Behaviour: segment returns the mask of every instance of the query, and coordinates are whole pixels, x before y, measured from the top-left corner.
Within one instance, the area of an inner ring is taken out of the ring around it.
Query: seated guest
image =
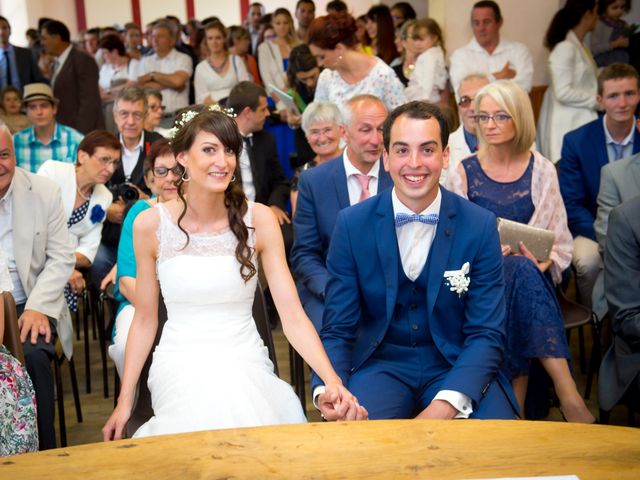
[[[312,102],[302,115],[302,129],[315,155],[313,159],[295,170],[291,183],[291,193],[292,217],[295,213],[298,191],[297,187],[299,178],[302,172],[340,156],[343,149],[340,144],[340,127],[342,123],[341,113],[337,106],[329,102]]]
[[[114,105],[113,114],[122,150],[122,160],[118,165],[107,185],[113,194],[114,200],[107,210],[106,219],[102,233],[102,240],[97,254],[91,268],[91,281],[98,286],[116,262],[117,248],[122,223],[126,208],[139,198],[148,198],[149,191],[144,181],[143,163],[152,143],[162,137],[157,133],[145,131],[143,127],[148,108],[144,90],[138,87],[128,87],[119,93]]]
[[[227,98],[231,89],[241,81],[250,81],[250,75],[246,68],[245,64],[240,57],[229,53],[226,46],[227,30],[221,22],[210,22],[204,27],[208,52],[208,57],[196,66],[194,77],[195,101],[199,104],[211,105]]]
[[[43,83],[25,85],[23,100],[26,107],[27,116],[34,125],[18,132],[13,136],[17,165],[25,170],[35,173],[45,161],[50,159],[74,163],[78,146],[82,139],[83,135],[75,129],[57,122],[56,116],[59,100],[53,96],[53,92],[49,86]]]
[[[143,129],[149,132],[155,132],[163,137],[167,138],[169,133],[169,129],[161,127],[160,126],[165,108],[162,104],[162,94],[159,89],[147,88],[144,91],[148,106],[147,114],[145,117]]]
[[[64,353],[68,358],[72,355],[73,339],[72,325],[68,316],[60,316],[64,306],[64,288],[71,274],[75,262],[59,188],[52,181],[17,168],[11,135],[6,127],[0,127],[0,191],[0,217],[2,224],[0,231],[0,242],[7,258],[13,287],[11,291],[16,303],[27,370],[34,386],[37,404],[39,444],[40,450],[55,448],[54,411],[54,390],[51,363],[55,355],[55,340],[59,336]]]
[[[434,103],[440,103],[447,106],[448,100],[447,82],[448,77],[444,55],[444,39],[439,25],[435,20],[428,18],[416,21],[411,29],[410,34],[415,40],[421,43],[421,52],[417,58],[414,70],[410,78],[405,94],[409,100],[424,100]]]
[[[133,223],[139,213],[160,203],[175,199],[177,195],[177,184],[183,172],[182,167],[177,163],[173,154],[168,140],[161,139],[154,142],[144,163],[145,174],[144,176],[153,195],[152,199],[142,199],[131,206],[123,223],[118,249],[115,288],[115,298],[119,303],[115,324],[114,344],[109,347],[109,354],[116,366],[119,376],[123,378],[124,354],[129,328],[133,319],[135,302],[134,297],[136,282],[136,262],[133,245]]]
[[[604,257],[605,285],[606,297],[612,322],[614,337],[612,345],[603,358],[600,368],[598,393],[600,409],[608,411],[615,406],[628,390],[640,391],[639,377],[640,369],[640,218],[640,195],[625,202],[611,211]]]
[[[559,173],[560,188],[567,211],[569,227],[574,238],[574,250],[572,262],[576,270],[578,290],[580,301],[587,306],[591,306],[592,290],[597,277],[602,268],[594,227],[597,209],[597,199],[600,182],[601,169],[608,164],[640,152],[640,135],[636,126],[635,110],[640,102],[639,77],[637,72],[631,65],[613,64],[603,69],[598,78],[598,88],[597,101],[605,112],[604,116],[568,133],[564,138]],[[597,313],[601,318],[606,312],[603,296]],[[606,235],[605,228],[602,235]]]
[[[68,308],[73,312],[77,312],[77,297],[84,290],[84,280],[82,270],[91,267],[100,245],[103,224],[107,211],[113,200],[112,193],[104,186],[110,179],[120,162],[121,147],[117,138],[109,132],[102,130],[94,130],[85,136],[78,148],[77,161],[75,165],[53,160],[46,161],[38,170],[38,174],[54,181],[60,188],[63,198],[64,211],[75,252],[76,263],[65,291]]]
[[[61,22],[52,20],[45,23],[41,29],[42,43],[46,53],[55,57],[52,67],[52,73],[50,81],[55,97],[60,99],[57,116],[59,121],[83,133],[104,127],[98,83],[99,72],[95,57],[71,45],[69,29]]]
[[[252,81],[257,84],[262,86],[262,82],[260,76],[256,60],[254,56],[250,52],[251,40],[251,36],[248,30],[241,26],[231,26],[228,30],[227,43],[227,47],[230,54],[236,55],[242,59],[248,72],[249,72],[252,77]]]
[[[12,86],[7,86],[0,93],[0,120],[6,124],[12,134],[24,129],[32,125],[32,123],[27,116],[22,113],[22,99],[20,90]]]
[[[439,184],[440,170],[447,161],[448,124],[437,106],[425,102],[410,102],[392,111],[383,126],[385,150],[384,166],[393,180],[393,188],[339,213],[327,257],[328,280],[323,325],[320,336],[329,357],[343,383],[366,409],[370,419],[413,418],[451,419],[456,418],[515,418],[519,410],[510,385],[500,370],[505,346],[502,260],[494,215],[441,188]],[[314,400],[327,420],[341,419],[326,403],[329,399],[316,376],[312,380]]]
[[[152,36],[153,54],[142,58],[138,80],[139,85],[144,88],[154,88],[162,91],[163,97],[163,104],[166,108],[161,125],[166,128],[170,128],[176,115],[179,110],[188,106],[189,102],[189,79],[193,70],[192,59],[186,54],[175,50],[176,38],[172,25],[165,20],[160,20],[153,25]]]
[[[450,172],[446,183],[454,192],[489,210],[499,217],[553,231],[556,237],[548,260],[538,261],[522,241],[519,245],[519,251],[511,251],[509,245],[503,245],[506,309],[506,329],[507,341],[505,369],[510,376],[520,407],[523,412],[528,380],[529,362],[537,357],[551,378],[560,401],[560,407],[567,421],[590,423],[594,421],[577,390],[569,369],[569,353],[562,314],[556,299],[553,283],[560,283],[563,270],[569,266],[572,248],[572,242],[553,164],[531,148],[535,135],[535,124],[530,100],[525,91],[513,81],[498,81],[484,87],[475,96],[475,108],[480,146],[478,153],[462,161],[455,170]],[[544,277],[547,272],[552,281]]]
[[[303,307],[317,330],[321,330],[327,279],[326,257],[337,216],[341,210],[383,191],[391,186],[390,177],[381,166],[383,143],[381,128],[388,112],[381,99],[370,95],[359,95],[349,100],[343,108],[343,124],[340,129],[346,146],[341,157],[301,173],[298,184],[298,192],[294,222],[295,241],[291,256],[291,263]]]
[[[314,99],[318,101],[330,101],[342,108],[349,99],[359,94],[369,94],[379,97],[389,110],[406,102],[403,86],[393,70],[379,58],[368,55],[357,49],[358,45],[355,35],[356,30],[355,21],[352,16],[345,12],[332,14],[316,18],[311,25],[309,35],[309,44],[311,52],[316,56],[319,65],[324,68],[319,78]]]
[[[593,59],[584,43],[585,36],[593,29],[597,18],[596,11],[596,0],[567,0],[564,7],[555,14],[545,36],[545,45],[549,50],[549,68],[550,84],[545,93],[538,121],[538,149],[555,164],[561,157],[562,142],[565,134],[597,118],[596,108],[597,80],[597,68]]]
[[[471,74],[461,80],[459,89],[456,93],[459,117],[461,122],[459,128],[450,134],[449,141],[449,165],[443,168],[441,174],[440,183],[444,185],[447,178],[448,172],[456,169],[461,160],[470,156],[476,152],[478,148],[478,142],[476,132],[476,128],[477,124],[475,119],[474,102],[475,97],[478,91],[491,82],[485,74]]]
[[[8,268],[8,263],[1,244],[0,245],[0,439],[0,457],[38,451],[38,442],[36,401],[33,386],[25,367],[19,362],[3,344],[5,325],[3,292],[10,292],[13,288]]]
[[[475,3],[472,8],[470,22],[474,37],[469,43],[453,52],[450,59],[450,77],[454,92],[458,92],[461,80],[472,73],[483,73],[493,80],[500,79],[512,79],[527,91],[531,90],[534,67],[530,51],[523,43],[507,40],[501,36],[500,31],[503,25],[503,17],[499,6],[494,0],[482,0]]]

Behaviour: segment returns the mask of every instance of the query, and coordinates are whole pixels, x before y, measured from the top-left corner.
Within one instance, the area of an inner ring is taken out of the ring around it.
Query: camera
[[[121,183],[123,184],[113,185],[109,188],[115,200],[121,198],[127,203],[133,203],[139,199],[139,192],[137,188],[133,185],[129,183]]]

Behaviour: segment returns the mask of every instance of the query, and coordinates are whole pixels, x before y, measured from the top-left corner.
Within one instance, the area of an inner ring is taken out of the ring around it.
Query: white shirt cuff
[[[315,408],[319,410],[318,398],[320,394],[325,393],[326,389],[325,385],[322,385],[315,387],[312,397],[313,397],[313,404]]]
[[[441,390],[435,395],[434,400],[444,400],[451,404],[458,412],[454,418],[459,419],[467,419],[473,412],[471,399],[466,395],[460,392],[449,390]]]

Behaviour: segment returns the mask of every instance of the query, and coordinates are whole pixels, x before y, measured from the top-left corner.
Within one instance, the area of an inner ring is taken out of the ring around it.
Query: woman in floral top
[[[342,108],[346,101],[354,96],[362,94],[371,94],[381,99],[389,111],[406,102],[403,86],[393,70],[379,58],[367,55],[356,49],[358,45],[355,35],[357,29],[355,21],[346,11],[316,18],[310,26],[309,43],[311,50],[325,70],[320,74],[315,95],[315,101],[330,101]]]
[[[22,453],[37,451],[38,445],[36,403],[34,389],[25,367],[0,343],[0,456],[12,455]],[[11,291],[13,287],[9,274],[6,258],[0,245],[0,293]],[[4,335],[4,310],[3,297],[0,295],[0,340]]]

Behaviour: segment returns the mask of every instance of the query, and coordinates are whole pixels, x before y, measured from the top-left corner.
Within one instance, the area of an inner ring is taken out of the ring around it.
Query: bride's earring
[[[236,180],[236,178],[235,174],[234,174],[231,179],[231,182],[235,182]]]
[[[188,171],[185,169],[181,177],[181,179],[183,182],[187,182],[191,180],[191,176],[185,176],[188,175]]]

